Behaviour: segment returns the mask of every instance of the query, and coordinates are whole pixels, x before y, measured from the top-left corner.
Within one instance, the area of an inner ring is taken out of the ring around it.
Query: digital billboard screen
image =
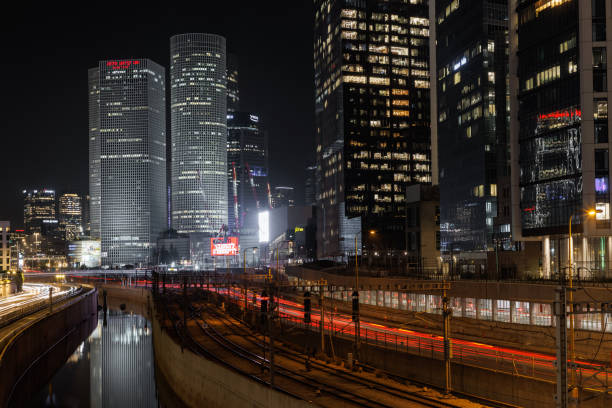
[[[259,243],[269,242],[269,211],[264,211],[259,213],[258,217],[259,235]]]
[[[233,256],[238,255],[239,251],[239,244],[238,237],[222,237],[220,238],[211,238],[210,244],[211,246],[211,256]]]

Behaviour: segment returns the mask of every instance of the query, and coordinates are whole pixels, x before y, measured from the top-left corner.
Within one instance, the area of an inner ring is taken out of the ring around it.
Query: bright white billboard
[[[259,242],[261,243],[265,242],[269,242],[269,213],[268,211],[264,211],[259,213],[258,217],[259,233]]]

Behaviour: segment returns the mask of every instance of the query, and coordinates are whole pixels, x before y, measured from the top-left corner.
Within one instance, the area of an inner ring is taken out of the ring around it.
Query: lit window
[[[461,74],[460,72],[456,72],[454,75],[454,83],[455,85],[459,83],[461,80]]]

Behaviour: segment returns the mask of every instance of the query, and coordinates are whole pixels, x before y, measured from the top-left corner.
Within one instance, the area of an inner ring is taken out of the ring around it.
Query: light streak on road
[[[510,373],[547,380],[554,380],[556,375],[555,356],[542,353],[533,352],[460,339],[452,338],[453,361],[464,364],[489,369],[506,371]],[[443,336],[410,330],[380,324],[365,320],[361,317],[360,337],[369,343],[395,350],[408,352],[430,358],[443,359],[444,351]],[[303,323],[303,305],[286,299],[278,298],[280,318],[290,321],[314,331],[320,331],[320,310],[312,306],[310,325]],[[324,320],[326,333],[333,332],[335,336],[351,339],[355,334],[355,326],[350,315],[326,311]],[[581,360],[577,362],[584,377],[593,377],[585,386],[597,386],[598,381],[612,380],[612,373],[605,371],[605,364]],[[250,290],[247,295],[247,301],[251,307],[259,307],[262,297]],[[232,299],[242,306],[244,305],[243,289],[232,288],[230,292]],[[228,288],[210,288],[226,296]],[[252,304],[255,298],[257,305]]]
[[[70,287],[62,287],[53,285],[30,283],[23,284],[23,291],[17,294],[12,295],[0,298],[0,319],[4,316],[17,310],[39,303],[48,299],[49,297],[49,289],[53,286],[53,297],[67,294],[74,289]]]

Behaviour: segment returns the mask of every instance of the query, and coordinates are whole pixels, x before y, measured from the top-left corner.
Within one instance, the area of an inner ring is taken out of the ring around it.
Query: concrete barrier
[[[302,408],[313,406],[307,402],[297,399],[270,388],[196,354],[187,349],[182,348],[167,331],[163,330],[158,319],[153,318],[153,339],[157,366],[164,380],[181,399],[184,404],[190,407],[228,408],[265,407]]]
[[[52,314],[44,316],[18,331],[0,352],[0,373],[4,373],[0,382],[0,406],[6,406],[16,385],[24,375],[38,359],[66,339],[75,329],[82,330],[92,329],[89,324],[82,327],[83,322],[90,321],[92,317],[97,315],[97,290],[92,288],[89,291],[59,306],[55,306]],[[55,372],[54,368],[49,366],[41,372],[39,380],[48,380]]]
[[[463,393],[528,408],[537,408],[555,406],[554,397],[556,390],[556,383],[467,365],[453,363],[451,383],[453,390]],[[364,364],[417,382],[430,384],[443,389],[445,378],[443,361],[426,357],[403,352],[398,352],[370,345],[362,344],[360,350],[360,361]],[[285,331],[278,338],[290,343],[301,344],[317,351],[320,347],[320,334],[312,332],[294,332]],[[583,399],[594,396],[598,397],[587,401],[581,401],[581,407],[598,408],[609,407],[612,402],[612,396],[590,393],[584,390]],[[333,338],[333,348],[336,356],[346,359],[348,353],[354,353],[354,343],[345,339]],[[330,350],[329,337],[326,337],[327,350]]]

